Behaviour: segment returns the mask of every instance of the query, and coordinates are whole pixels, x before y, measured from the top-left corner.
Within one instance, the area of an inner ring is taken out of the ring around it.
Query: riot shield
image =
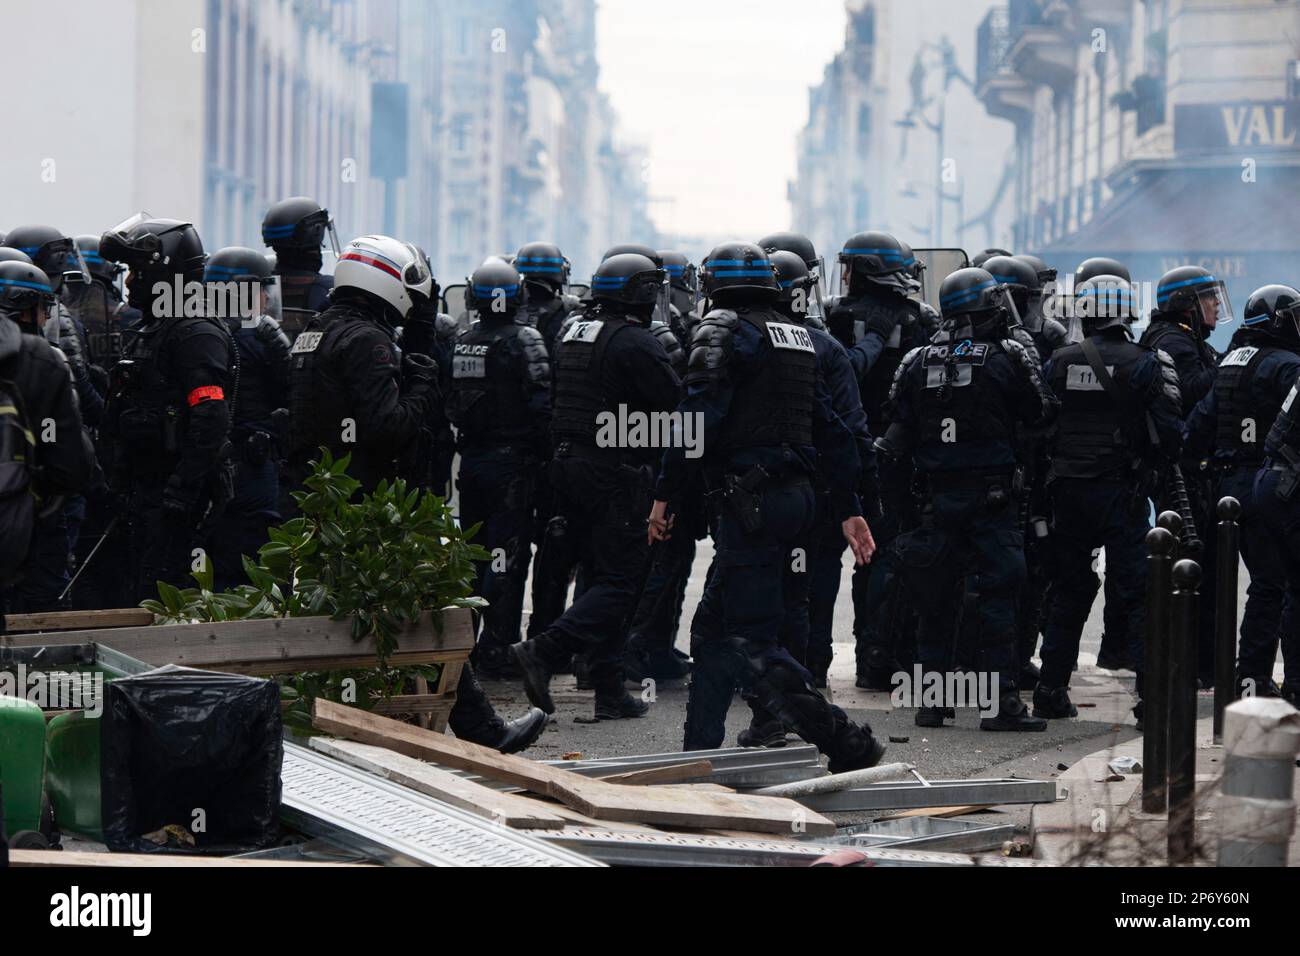
[[[921,290],[911,297],[925,302],[937,310],[941,283],[954,272],[969,266],[969,258],[964,250],[957,248],[917,248],[912,251],[922,269],[922,279]]]

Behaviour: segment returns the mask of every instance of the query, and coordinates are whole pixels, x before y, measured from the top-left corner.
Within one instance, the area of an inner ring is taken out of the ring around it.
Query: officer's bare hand
[[[866,519],[859,515],[845,520],[842,524],[842,532],[852,551],[856,564],[861,565],[869,564],[876,550],[876,546]]]
[[[655,500],[648,518],[648,542],[652,545],[658,541],[666,541],[670,539],[672,529],[675,519],[675,515],[667,515],[667,501]]]

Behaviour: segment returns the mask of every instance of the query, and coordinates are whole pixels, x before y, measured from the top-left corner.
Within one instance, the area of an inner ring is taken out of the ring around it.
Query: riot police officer
[[[818,376],[816,350],[808,331],[772,308],[781,292],[770,259],[756,244],[729,241],[712,250],[700,270],[707,306],[693,340],[682,414],[703,423],[702,457],[691,458],[679,447],[665,451],[650,520],[650,537],[660,540],[673,531],[668,510],[694,472],[702,475],[712,502],[716,559],[691,629],[694,666],[686,717],[684,749],[713,749],[723,742],[726,715],[735,689],[756,700],[760,710],[828,755],[832,772],[873,766],[885,751],[867,727],[853,724],[813,688],[813,678],[797,657],[807,638],[807,571],[794,549],[806,551],[815,516],[814,473],[826,477],[831,512],[859,562],[869,561],[875,548],[856,497],[859,463],[853,435],[831,410],[826,385]]]
[[[1285,562],[1269,529],[1263,526],[1254,495],[1255,477],[1264,459],[1264,442],[1300,370],[1300,292],[1290,286],[1273,284],[1255,290],[1245,304],[1242,327],[1233,335],[1210,392],[1194,408],[1183,431],[1189,459],[1211,459],[1216,480],[1212,501],[1229,495],[1241,502],[1240,548],[1250,579],[1240,630],[1237,677],[1241,693],[1264,696],[1278,693],[1271,677],[1279,643],[1279,630],[1286,587]],[[1289,670],[1286,677],[1294,683],[1300,676]],[[1295,635],[1283,634],[1282,639],[1291,645]]]
[[[1200,266],[1181,266],[1166,272],[1156,284],[1156,305],[1141,341],[1169,355],[1177,371],[1182,403],[1181,413],[1184,421],[1198,402],[1211,390],[1218,371],[1218,354],[1207,341],[1219,322],[1231,322],[1232,312],[1225,283]],[[1169,470],[1169,480],[1159,496],[1158,507],[1184,510],[1184,534],[1189,538],[1192,524],[1200,535],[1208,532],[1215,522],[1212,481],[1207,462],[1185,455],[1177,468]],[[1214,587],[1201,587],[1198,618],[1198,667],[1201,686],[1212,686],[1214,667]],[[1216,573],[1215,548],[1207,547],[1196,556],[1207,581],[1213,581]]]
[[[83,419],[89,426],[97,425],[103,413],[104,402],[103,381],[97,382],[91,372],[85,330],[62,301],[70,288],[89,284],[90,276],[77,244],[72,238],[47,225],[17,226],[8,233],[8,245],[24,253],[48,276],[57,300],[41,333],[65,354],[74,377]]]
[[[675,644],[691,569],[695,554],[695,541],[708,533],[702,507],[702,494],[687,496],[680,513],[682,533],[652,550],[651,565],[632,616],[624,662],[625,678],[638,684],[647,677],[656,681],[670,681],[684,678],[688,672],[687,657],[676,649]],[[659,318],[655,318],[648,327],[664,349],[675,374],[681,379],[687,372],[687,354],[677,333]],[[673,320],[678,322],[682,316],[675,305],[671,305]],[[665,259],[665,271],[672,283],[671,263]]]
[[[1256,479],[1250,504],[1259,528],[1270,540],[1271,546],[1279,557],[1286,582],[1280,629],[1285,675],[1282,691],[1284,697],[1293,704],[1300,705],[1300,602],[1300,538],[1293,532],[1300,520],[1300,502],[1295,493],[1300,480],[1300,381],[1296,381],[1288,392],[1265,440],[1265,457]],[[1300,323],[1300,311],[1293,304],[1274,310],[1279,322]]]
[[[1051,456],[1049,490],[1052,518],[1050,544],[1055,574],[1043,640],[1041,675],[1034,696],[1034,715],[1047,719],[1077,716],[1067,690],[1077,659],[1080,637],[1099,587],[1093,565],[1098,549],[1105,547],[1107,587],[1105,609],[1106,635],[1137,663],[1139,702],[1142,692],[1146,562],[1145,537],[1150,527],[1148,497],[1156,489],[1159,471],[1177,459],[1181,443],[1178,382],[1171,362],[1154,348],[1134,343],[1128,327],[1139,316],[1133,286],[1119,276],[1098,276],[1076,287],[1075,307],[1086,338],[1056,351],[1045,370],[1048,382],[1061,404]]]
[[[254,556],[267,539],[267,528],[281,522],[279,468],[288,418],[290,343],[271,311],[276,279],[264,255],[253,249],[235,246],[221,249],[208,258],[203,279],[208,287],[209,316],[223,319],[232,337],[238,359],[238,387],[233,405],[230,436],[233,471],[233,496],[210,542],[216,586],[221,590],[244,582],[241,555]]]
[[[63,497],[81,492],[91,480],[95,465],[93,449],[83,429],[76,395],[66,358],[44,338],[42,330],[55,304],[55,293],[46,274],[32,263],[10,258],[0,262],[0,392],[7,401],[0,402],[0,445],[4,463],[0,513],[0,611],[8,613],[54,610],[68,579],[70,545],[63,505]]]
[[[907,450],[915,466],[923,497],[918,527],[900,536],[897,545],[903,576],[919,615],[918,656],[923,672],[945,680],[951,666],[954,630],[963,578],[974,575],[980,581],[978,674],[997,681],[998,713],[981,718],[981,729],[993,731],[1042,731],[1047,722],[1031,717],[1017,695],[1019,671],[1015,646],[1016,598],[1025,576],[1023,533],[1014,496],[1019,485],[1016,432],[1020,427],[1047,425],[1055,414],[1056,402],[1042,382],[1035,357],[1009,332],[1005,289],[984,269],[969,267],[950,274],[939,289],[944,328],[933,345],[912,350],[900,366],[890,397],[896,408],[896,425],[885,437],[888,447]],[[943,706],[924,702],[915,715],[918,726],[941,727],[955,701],[945,700]]]
[[[418,441],[435,414],[439,398],[436,363],[419,353],[400,354],[394,340],[395,330],[409,315],[417,298],[429,298],[433,279],[417,250],[409,244],[385,236],[367,236],[352,240],[341,254],[329,308],[310,320],[291,352],[291,431],[290,466],[297,484],[322,445],[337,457],[351,453],[350,473],[369,491],[380,479],[396,475],[398,458],[406,447]]]
[[[237,358],[229,331],[221,320],[206,316],[201,283],[206,258],[200,238],[191,223],[167,219],[150,219],[142,212],[102,235],[99,254],[128,267],[128,300],[141,317],[124,335],[123,359],[114,369],[107,428],[120,450],[115,487],[125,493],[131,522],[131,563],[138,597],[149,596],[157,579],[183,586],[190,574],[194,549],[204,545],[232,491],[228,464],[230,408],[237,380]]]
[[[848,350],[859,384],[860,395],[873,435],[884,435],[893,420],[888,395],[897,369],[907,352],[928,342],[930,334],[921,319],[920,303],[909,297],[919,289],[914,258],[897,238],[887,233],[871,231],[851,236],[839,254],[841,284],[846,292],[828,306],[827,328]],[[855,570],[853,578],[854,626],[858,686],[870,689],[890,689],[892,676],[901,667],[896,657],[910,630],[913,615],[895,567],[890,544],[912,519],[911,467],[906,458],[881,460],[879,470],[880,514],[868,512],[881,554],[879,560]]]
[[[275,274],[279,277],[286,334],[293,340],[309,318],[324,309],[334,281],[332,277],[320,273],[323,265],[321,251],[327,239],[336,257],[340,255],[340,246],[330,214],[313,199],[302,195],[281,200],[268,209],[262,224],[262,236],[265,244],[273,249],[276,257]]]
[[[790,322],[807,328],[815,349],[819,376],[825,381],[833,409],[855,437],[862,475],[859,493],[866,513],[879,514],[876,457],[865,411],[862,406],[856,378],[846,350],[833,336],[808,321],[815,312],[817,274],[809,269],[806,257],[790,250],[768,250],[782,291],[774,307]],[[829,486],[818,478],[818,515],[808,554],[809,626],[806,665],[813,675],[815,687],[826,687],[832,658],[834,609],[840,586],[842,558],[848,545],[828,505]],[[805,253],[816,260],[810,245]]]
[[[582,557],[585,588],[569,608],[536,637],[511,647],[531,701],[549,713],[555,710],[548,691],[550,678],[575,654],[587,654],[597,720],[642,716],[648,707],[625,692],[622,662],[626,635],[625,626],[645,578],[649,549],[643,523],[652,496],[653,464],[663,447],[634,423],[651,423],[676,407],[681,385],[663,348],[648,328],[666,285],[666,272],[647,257],[634,254],[614,254],[601,263],[592,279],[592,305],[582,316],[571,319],[560,337],[554,362],[552,430],[555,450],[549,473],[558,511],[564,518],[574,551]]]
[[[672,311],[672,320],[668,323],[678,337],[683,350],[689,345],[690,330],[699,317],[696,311],[698,295],[698,280],[696,267],[685,254],[675,250],[659,250],[658,254],[669,277],[669,298]]]
[[[432,296],[433,280],[424,257],[415,246],[385,236],[366,236],[352,240],[341,254],[329,306],[309,322],[291,349],[291,473],[299,482],[322,445],[336,457],[351,453],[350,472],[368,492],[382,479],[396,476],[402,449],[416,442],[439,414],[438,368],[430,357],[414,353],[399,355],[393,333],[417,305]],[[513,753],[530,745],[544,730],[547,716],[539,709],[506,724],[495,712],[469,666],[463,667],[448,724],[458,737]]]
[[[549,354],[554,348],[556,338],[566,319],[578,306],[578,299],[567,294],[570,272],[570,263],[557,246],[548,242],[531,242],[520,248],[513,260],[513,266],[523,278],[526,299],[517,312],[517,319],[532,326],[540,332]]]
[[[510,659],[506,649],[519,640],[525,578],[527,573],[537,476],[549,454],[550,404],[550,365],[541,330],[517,319],[527,297],[524,279],[515,267],[499,259],[489,259],[475,270],[467,284],[467,305],[479,316],[477,322],[459,334],[455,343],[445,412],[457,431],[460,466],[458,481],[461,526],[481,526],[475,540],[492,554],[490,560],[480,563],[475,592],[490,602],[482,614],[482,628],[474,658],[480,675],[505,675]]]

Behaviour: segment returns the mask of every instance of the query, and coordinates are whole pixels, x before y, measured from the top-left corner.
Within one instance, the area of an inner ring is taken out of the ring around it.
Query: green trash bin
[[[3,795],[5,834],[12,849],[48,847],[51,827],[48,805],[45,799],[45,758],[46,724],[44,714],[38,705],[22,698],[0,695],[0,791]]]

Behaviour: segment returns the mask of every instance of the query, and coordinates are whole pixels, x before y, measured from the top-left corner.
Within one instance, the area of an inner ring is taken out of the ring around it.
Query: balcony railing
[[[976,89],[982,89],[988,81],[995,76],[1011,73],[1012,69],[1009,59],[1009,52],[1012,44],[1011,21],[1008,7],[992,7],[978,26],[977,37]]]

